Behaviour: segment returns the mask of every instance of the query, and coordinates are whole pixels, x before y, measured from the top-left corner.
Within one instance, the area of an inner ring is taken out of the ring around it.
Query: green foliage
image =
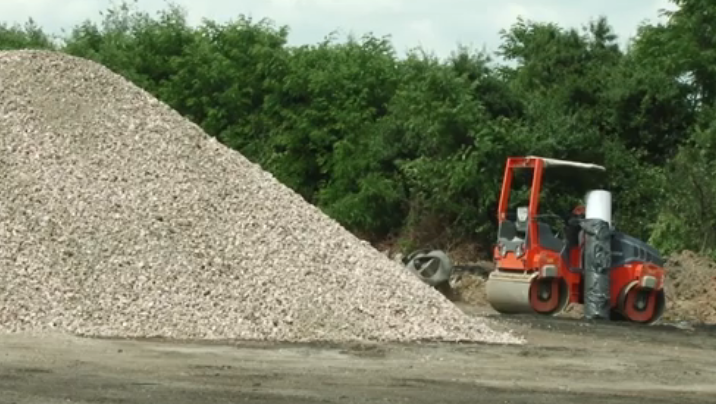
[[[650,241],[666,252],[690,249],[713,253],[716,249],[716,90],[716,55],[712,30],[716,6],[704,0],[673,0],[678,7],[663,25],[643,25],[627,50],[618,48],[617,39],[606,18],[590,21],[580,30],[520,19],[501,32],[503,43],[498,52],[508,63],[495,63],[488,55],[460,47],[445,61],[417,49],[400,58],[389,39],[368,35],[339,42],[333,35],[313,46],[287,46],[289,28],[240,16],[223,24],[207,20],[196,27],[188,25],[185,10],[173,5],[153,16],[136,10],[136,5],[124,3],[106,11],[100,23],[85,22],[73,28],[59,45],[31,21],[23,26],[0,25],[0,49],[54,49],[98,61],[146,89],[230,147],[235,148],[358,235],[376,241],[400,235],[401,246],[440,246],[455,240],[472,240],[489,246],[495,234],[495,216],[505,159],[510,156],[537,155],[605,164],[610,172],[605,176],[577,176],[573,171],[550,174],[542,195],[542,210],[560,213],[573,209],[588,188],[607,187],[614,192],[616,223],[623,230]]]
[[[657,222],[657,229],[652,236],[654,243],[672,251],[687,249],[712,254],[716,253],[716,126],[713,119],[715,111],[711,108],[703,112],[703,121],[696,125],[688,142],[681,147],[676,157],[669,162],[667,176],[666,197],[661,200],[664,202],[662,215]]]
[[[41,28],[37,26],[33,19],[30,19],[23,25],[16,24],[10,25],[0,22],[0,50],[27,49],[55,50],[56,46],[51,37],[45,33]]]

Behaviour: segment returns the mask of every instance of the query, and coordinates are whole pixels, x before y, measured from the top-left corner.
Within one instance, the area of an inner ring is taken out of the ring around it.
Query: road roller
[[[564,214],[540,213],[540,199],[543,182],[552,167],[566,167],[570,170],[607,171],[599,165],[532,156],[507,158],[498,208],[498,237],[493,249],[494,268],[486,282],[487,301],[497,311],[504,314],[531,313],[546,315],[558,315],[570,304],[585,304],[585,241],[587,236],[580,224],[587,220],[596,219],[606,222],[609,230],[606,240],[608,253],[606,257],[598,257],[604,264],[604,277],[608,280],[607,293],[603,293],[609,319],[648,324],[656,323],[663,315],[665,300],[663,288],[665,276],[664,261],[659,252],[645,242],[615,230],[612,221],[611,192],[601,189],[587,191],[583,203]],[[528,197],[524,199],[527,206],[510,207],[510,197],[516,172],[526,171],[530,180]],[[560,229],[555,230],[548,219],[557,217]]]

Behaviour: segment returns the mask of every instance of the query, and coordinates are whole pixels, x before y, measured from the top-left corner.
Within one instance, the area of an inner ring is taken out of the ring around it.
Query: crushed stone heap
[[[668,321],[682,321],[686,320],[709,324],[716,324],[716,264],[713,260],[692,251],[684,251],[670,255],[665,265],[667,278],[665,285],[667,304],[664,319]]]
[[[385,340],[400,341],[428,339],[515,343],[522,339],[491,329],[485,320],[467,317],[441,295],[357,238],[256,165],[207,136],[200,128],[129,82],[96,63],[58,53],[35,51],[0,52],[0,315],[0,330],[7,332],[34,332],[57,331],[93,336],[309,341]]]

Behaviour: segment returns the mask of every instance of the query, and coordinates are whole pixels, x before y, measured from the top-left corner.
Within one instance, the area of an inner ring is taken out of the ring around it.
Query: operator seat
[[[546,223],[538,221],[539,241],[541,247],[555,252],[560,253],[564,247],[564,241],[555,236],[550,226]],[[514,222],[514,228],[518,234],[525,234],[524,239],[526,244],[529,244],[529,240],[530,236],[529,233],[528,220],[520,220],[518,215]]]
[[[524,242],[529,245],[529,233],[528,220],[520,220],[519,216],[513,221],[503,221],[498,232],[498,236],[508,247],[508,251],[514,251],[513,248],[522,241],[524,234]],[[561,253],[565,244],[563,240],[555,236],[549,224],[538,221],[539,241],[541,247],[548,250],[553,251],[557,253]]]
[[[554,235],[553,231],[549,224],[542,222],[538,222],[539,232],[539,243],[542,248],[559,253],[561,253],[565,245],[564,241]],[[529,233],[527,238],[529,239]]]

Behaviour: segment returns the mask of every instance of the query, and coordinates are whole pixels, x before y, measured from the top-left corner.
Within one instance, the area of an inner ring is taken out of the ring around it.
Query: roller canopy
[[[561,166],[566,167],[572,167],[586,169],[591,169],[603,171],[607,171],[605,167],[598,165],[589,163],[585,163],[563,160],[550,158],[546,158],[537,156],[528,156],[528,158],[533,159],[539,159],[543,161],[545,167],[557,167]]]

